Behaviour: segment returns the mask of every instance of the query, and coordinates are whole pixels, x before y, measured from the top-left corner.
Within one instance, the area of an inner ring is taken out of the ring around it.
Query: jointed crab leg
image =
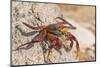
[[[45,30],[40,33],[39,36],[32,40],[33,40],[27,43],[23,44],[18,47],[15,50],[19,50],[19,49],[28,49],[31,48],[31,46],[34,46],[31,43],[42,42],[44,39],[46,35],[46,31]],[[23,47],[23,46],[27,45],[26,47]],[[28,44],[28,45],[27,44]]]
[[[50,63],[52,63],[49,58],[50,53],[52,52],[52,48],[53,48],[59,52],[61,55],[61,52],[59,50],[63,44],[61,40],[56,36],[53,34],[48,33],[47,36],[48,39],[51,43],[51,45],[49,45],[48,49],[49,47],[48,52],[47,58]]]
[[[48,33],[47,36],[50,41],[51,42],[55,45],[60,47],[63,43],[62,42],[58,37],[53,34]]]
[[[14,49],[15,52],[16,50],[23,49],[27,50],[28,49],[35,45],[34,44],[32,44],[32,42],[30,42],[23,44],[17,47],[16,49]],[[27,45],[26,47],[23,47],[23,46]],[[28,45],[27,44],[28,44]]]
[[[37,30],[41,30],[46,26],[39,26],[35,27],[23,22],[23,24],[32,29]]]
[[[37,33],[39,31],[32,31],[27,33],[21,29],[17,26],[15,27],[20,31],[23,36],[31,36]]]
[[[74,29],[76,29],[76,27],[75,27],[67,21],[64,19],[60,17],[56,17],[55,19],[59,19],[63,21],[61,22],[60,22],[56,20],[58,23],[58,25],[63,24],[68,24],[69,26],[69,28]]]

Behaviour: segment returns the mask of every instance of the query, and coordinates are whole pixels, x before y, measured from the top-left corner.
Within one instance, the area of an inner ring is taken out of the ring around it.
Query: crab
[[[34,43],[40,43],[40,45],[41,45],[44,52],[47,50],[48,50],[48,55],[47,56],[48,58],[50,54],[52,49],[54,48],[56,50],[61,54],[62,53],[58,50],[62,48],[60,47],[64,47],[66,51],[70,51],[71,50],[73,46],[73,42],[76,42],[76,46],[77,52],[76,56],[78,57],[78,55],[80,51],[80,49],[78,41],[76,37],[72,34],[70,34],[72,33],[68,31],[70,30],[74,30],[77,28],[75,27],[67,21],[64,19],[60,17],[56,17],[55,19],[57,23],[46,25],[48,26],[43,25],[39,26],[38,24],[37,27],[32,26],[24,22],[23,23],[24,25],[34,30],[34,31],[26,33],[24,32],[17,26],[16,27],[21,33],[22,35],[27,36],[36,35],[34,34],[38,33],[31,41],[23,44],[17,47],[15,50],[23,49],[27,49],[25,50],[32,48],[30,47],[34,46]],[[65,47],[65,46],[60,38],[62,35],[65,37],[65,40],[70,41],[70,48],[69,49]],[[47,44],[44,45],[41,43],[45,42]],[[58,19],[62,21],[60,21],[56,20]],[[50,44],[47,43],[50,42]],[[48,46],[48,48],[45,47]],[[24,46],[26,47],[23,47]]]

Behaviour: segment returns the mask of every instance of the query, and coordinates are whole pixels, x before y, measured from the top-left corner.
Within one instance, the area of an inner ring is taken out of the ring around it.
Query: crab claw
[[[71,42],[70,46],[71,50],[73,46],[73,41],[75,41],[76,45],[77,52],[76,57],[78,57],[80,52],[80,49],[78,41],[76,37],[69,32],[68,32],[66,36],[65,34],[66,40],[70,40]]]

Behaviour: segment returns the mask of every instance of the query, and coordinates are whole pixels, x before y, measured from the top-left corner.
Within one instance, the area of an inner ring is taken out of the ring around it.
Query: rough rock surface
[[[46,25],[54,23],[58,23],[54,20],[54,18],[59,17],[63,17],[63,14],[58,5],[52,4],[39,3],[25,2],[17,2],[13,1],[12,4],[12,64],[15,65],[25,65],[30,64],[28,65],[33,64],[45,64],[44,57],[44,55],[42,49],[40,45],[38,45],[39,43],[34,44],[34,47],[31,48],[27,50],[23,50],[13,51],[15,49],[20,45],[31,41],[31,40],[34,36],[35,35],[28,37],[26,37],[22,35],[21,34],[19,30],[17,30],[16,26],[19,26],[23,31],[28,32],[33,31],[33,30],[29,28],[22,24],[22,22],[28,23],[28,24],[36,26],[38,22],[39,25]],[[72,51],[66,52],[62,47],[60,50],[63,54],[61,55],[55,50],[53,48],[52,52],[49,57],[51,59],[49,60],[53,62],[54,63],[67,62],[71,62],[80,61],[78,60],[80,59],[76,58],[75,49],[70,50]],[[83,60],[85,54],[80,57],[82,57],[81,59]],[[48,53],[45,53],[45,57],[47,54]],[[86,55],[87,61],[88,59]],[[85,51],[84,49],[83,51]],[[88,55],[88,52],[87,53]],[[94,54],[93,55],[94,57]]]

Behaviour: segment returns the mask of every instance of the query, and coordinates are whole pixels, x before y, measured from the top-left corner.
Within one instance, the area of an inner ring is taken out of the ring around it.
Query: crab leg
[[[29,42],[21,45],[14,50],[24,49],[28,49],[32,47],[33,45],[30,43],[42,42],[44,39],[46,35],[46,31],[44,30],[45,31],[41,31],[38,37],[37,35],[36,38]],[[26,45],[28,46],[24,47],[22,46],[25,46]],[[26,44],[30,44],[28,45]],[[32,45],[32,46],[31,47],[31,45]]]
[[[52,42],[50,46],[49,44],[49,48],[48,51],[49,49],[47,57],[50,63],[52,63],[49,58],[50,53],[52,52],[52,48],[53,48],[59,52],[61,55],[61,52],[59,50],[61,47],[63,43],[62,42],[58,37],[53,34],[48,33],[47,36],[48,40],[51,42]]]
[[[49,41],[50,40],[55,46],[59,46],[59,47],[63,44],[61,40],[56,36],[53,34],[48,33],[47,37]]]
[[[32,29],[38,30],[42,30],[45,26],[42,26],[34,27],[28,24],[23,22],[24,25]]]
[[[23,44],[19,46],[15,49],[13,50],[15,51],[21,49],[26,49],[26,50],[32,47],[33,46],[35,46],[31,43],[33,42],[30,42]],[[26,45],[28,46],[24,47],[22,46],[25,46]],[[30,45],[28,45],[26,44],[28,44]]]
[[[60,22],[56,20],[58,23],[58,25],[64,24],[68,24],[69,25],[68,28],[75,29],[77,28],[75,27],[67,21],[64,19],[60,17],[56,17],[55,19],[59,19],[63,21],[61,22]]]
[[[50,46],[49,44],[49,47],[47,56],[47,60],[49,63],[53,63],[52,62],[49,57],[50,55],[51,52],[52,54],[52,49],[55,48],[60,54],[62,53],[58,51],[55,46],[58,46],[54,44],[56,44],[56,43],[55,39]]]
[[[21,29],[17,26],[15,27],[20,31],[23,36],[31,36],[37,33],[39,31],[32,31],[27,33]]]

